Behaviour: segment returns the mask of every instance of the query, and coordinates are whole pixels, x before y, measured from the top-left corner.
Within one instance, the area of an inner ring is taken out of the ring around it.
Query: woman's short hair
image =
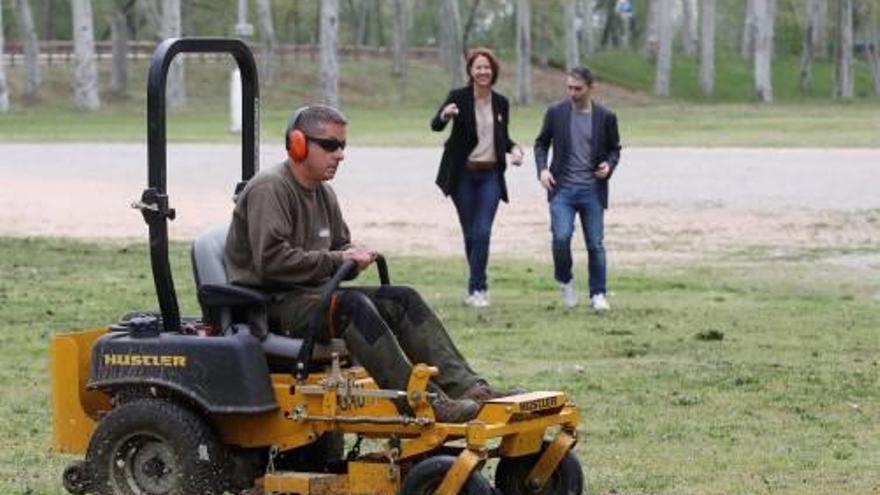
[[[470,50],[467,57],[466,68],[469,80],[469,84],[473,85],[473,79],[471,75],[471,69],[477,57],[482,56],[488,60],[492,70],[492,75],[491,84],[494,85],[497,80],[500,68],[499,62],[493,52],[487,48],[483,47],[478,47]]]

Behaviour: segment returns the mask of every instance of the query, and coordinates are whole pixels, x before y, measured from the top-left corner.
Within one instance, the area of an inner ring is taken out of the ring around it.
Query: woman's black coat
[[[450,103],[455,103],[460,113],[452,119],[453,124],[451,133],[444,145],[444,150],[435,184],[448,196],[454,194],[460,174],[464,173],[468,157],[478,142],[475,112],[474,94],[472,86],[466,86],[451,91],[431,121],[431,128],[435,131],[442,131],[448,123],[439,118],[443,108]],[[504,174],[506,167],[506,155],[515,145],[508,135],[509,106],[508,99],[492,90],[492,106],[494,130],[494,145],[497,162],[496,168],[501,190],[501,199],[507,203],[508,197]]]

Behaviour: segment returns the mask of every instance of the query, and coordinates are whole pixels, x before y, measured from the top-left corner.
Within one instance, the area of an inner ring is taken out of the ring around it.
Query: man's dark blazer
[[[546,111],[541,129],[535,141],[534,150],[538,176],[547,165],[548,152],[552,143],[553,155],[550,170],[554,178],[558,181],[564,176],[571,148],[570,137],[572,103],[570,99],[566,99],[550,106]],[[611,171],[606,179],[595,179],[603,208],[608,208],[608,182],[619,162],[621,149],[616,115],[605,107],[592,102],[592,136],[590,150],[590,165],[594,168],[604,161],[609,163]],[[554,195],[555,188],[548,193],[548,200]]]
[[[439,118],[443,108],[450,103],[456,103],[459,114],[452,119],[453,123],[451,134],[444,144],[444,150],[435,184],[448,196],[454,194],[460,175],[464,172],[468,157],[478,143],[475,112],[474,94],[472,86],[466,86],[451,91],[431,121],[431,130],[442,131],[448,123]],[[509,106],[508,99],[492,90],[492,105],[494,129],[494,145],[497,162],[496,168],[501,190],[501,199],[507,203],[508,197],[504,174],[506,167],[506,153],[510,151],[515,144],[508,136]]]

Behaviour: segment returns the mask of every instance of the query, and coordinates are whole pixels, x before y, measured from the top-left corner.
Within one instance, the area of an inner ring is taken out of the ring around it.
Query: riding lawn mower
[[[180,317],[169,260],[168,221],[174,219],[166,188],[165,81],[172,58],[179,53],[226,53],[235,57],[242,80],[242,172],[236,195],[258,170],[259,96],[256,66],[250,50],[239,39],[185,38],[162,41],[153,55],[148,78],[148,184],[136,206],[149,226],[150,259],[160,312],[132,312],[114,324],[54,336],[51,346],[54,451],[82,456],[63,471],[63,486],[72,494],[184,494],[261,493],[373,495],[458,494],[581,494],[584,474],[572,450],[577,438],[578,410],[563,392],[541,390],[485,401],[475,419],[462,424],[436,421],[427,385],[438,369],[422,364],[414,365],[406,390],[381,389],[350,357],[341,340],[320,341],[318,336],[332,293],[357,273],[353,262],[346,262],[324,286],[305,339],[290,338],[271,332],[265,317],[270,295],[257,289],[227,283],[223,265],[225,229],[211,229],[194,241],[191,253],[201,317]],[[493,487],[481,472],[488,459],[498,458]],[[390,284],[386,260],[380,256],[376,261],[381,285]],[[401,413],[395,404],[406,402],[411,412]]]

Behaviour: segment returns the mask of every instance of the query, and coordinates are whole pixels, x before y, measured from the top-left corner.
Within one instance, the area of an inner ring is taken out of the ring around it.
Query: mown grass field
[[[871,147],[880,145],[880,99],[871,95],[866,66],[857,66],[858,99],[847,103],[828,99],[829,64],[817,63],[816,88],[812,96],[798,94],[795,61],[784,59],[775,64],[777,104],[762,105],[752,102],[750,73],[747,64],[730,56],[723,66],[719,60],[718,96],[706,101],[698,95],[695,62],[681,59],[674,66],[672,99],[659,99],[652,96],[653,67],[638,54],[613,52],[597,55],[592,61],[600,79],[599,98],[618,112],[624,146],[754,146]],[[448,91],[449,78],[437,64],[414,60],[410,67],[405,100],[399,98],[397,81],[391,78],[389,61],[368,58],[342,61],[340,91],[343,108],[350,118],[349,142],[359,145],[405,146],[438,146],[447,134],[430,132],[428,122]],[[132,64],[130,97],[121,99],[108,97],[105,87],[103,108],[94,114],[75,111],[70,100],[70,67],[56,64],[45,69],[44,100],[27,105],[16,99],[22,80],[21,65],[8,68],[13,110],[0,116],[0,142],[145,141],[146,64],[142,62]],[[228,132],[228,85],[231,62],[192,60],[187,69],[189,104],[187,109],[169,112],[168,137],[171,141],[233,142],[238,138]],[[273,80],[261,83],[261,130],[264,143],[276,143],[292,110],[305,103],[319,100],[318,68],[314,60],[285,59]],[[564,95],[564,75],[558,70],[534,68],[534,104],[512,108],[511,133],[516,141],[530,146],[540,126],[546,104]],[[499,79],[498,90],[510,97],[513,93],[513,69],[510,63]],[[103,82],[109,81],[108,67],[101,66]]]
[[[495,259],[490,269],[495,306],[479,313],[460,305],[463,260],[390,256],[392,279],[418,287],[443,318],[465,355],[493,382],[536,389],[565,389],[582,408],[581,441],[576,449],[585,466],[589,494],[868,494],[880,492],[877,468],[880,463],[880,310],[877,306],[878,281],[869,292],[818,275],[814,260],[726,262],[713,266],[659,267],[646,272],[616,266],[611,275],[613,312],[599,318],[583,309],[567,312],[560,307],[550,267],[540,261],[507,258]],[[101,244],[55,239],[4,239],[0,239],[0,317],[5,324],[0,336],[0,439],[0,494],[61,494],[60,474],[69,457],[52,454],[47,349],[50,336],[61,331],[110,323],[129,310],[156,307],[145,244]],[[196,314],[186,245],[176,244],[172,252],[183,311]]]

